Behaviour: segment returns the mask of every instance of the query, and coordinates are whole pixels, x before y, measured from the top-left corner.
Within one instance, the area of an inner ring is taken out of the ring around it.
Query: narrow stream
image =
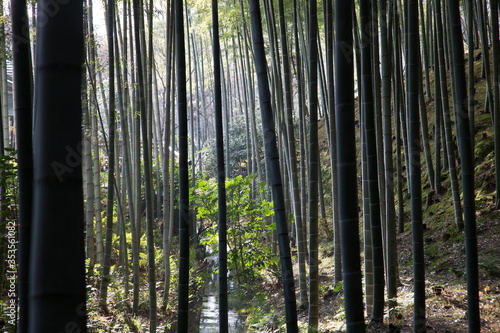
[[[199,330],[200,333],[215,333],[219,332],[219,317],[218,274],[212,273],[210,280],[206,288],[203,303],[201,314]],[[228,314],[229,333],[242,333],[246,332],[244,319],[236,313],[233,309],[229,309]],[[215,269],[216,261],[215,256],[207,258],[207,260],[211,261],[211,266],[213,272]],[[232,282],[228,282],[228,287],[229,291],[234,288],[234,284]]]

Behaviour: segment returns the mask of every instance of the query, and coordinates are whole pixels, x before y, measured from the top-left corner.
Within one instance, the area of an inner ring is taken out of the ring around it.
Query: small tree
[[[240,176],[226,181],[225,186],[227,197],[227,210],[228,264],[232,277],[242,284],[249,283],[262,278],[263,274],[270,272],[277,276],[276,268],[278,263],[278,258],[272,255],[271,244],[266,244],[265,239],[267,234],[275,228],[274,224],[266,225],[266,217],[274,215],[272,203],[257,196],[251,197],[251,185],[256,175],[252,174],[244,178]],[[211,180],[198,180],[196,189],[192,190],[190,200],[198,212],[197,217],[204,222],[204,228],[201,237],[202,243],[218,251],[218,225],[217,184]],[[259,192],[266,190],[265,183],[259,183]]]

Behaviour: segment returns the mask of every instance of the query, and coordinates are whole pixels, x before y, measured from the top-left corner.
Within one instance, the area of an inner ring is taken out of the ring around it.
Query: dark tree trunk
[[[37,79],[36,93],[38,97],[35,113],[37,117],[34,142],[34,202],[32,242],[29,288],[29,332],[58,332],[67,330],[68,323],[72,323],[72,329],[86,333],[86,292],[82,172],[81,157],[81,124],[82,120],[81,87],[83,51],[83,1],[73,1],[59,7],[58,15],[48,17],[45,13],[52,11],[52,1],[38,1],[38,19],[45,18],[44,24],[38,24],[37,39],[36,75]]]
[[[114,18],[115,6],[113,0],[108,0],[107,13],[107,17],[106,21],[107,25],[108,56],[109,86],[109,111],[108,124],[109,128],[108,139],[108,185],[106,215],[106,234],[104,260],[102,274],[102,278],[99,297],[100,297],[99,304],[107,313],[107,290],[109,282],[109,278],[111,263],[112,242],[113,228],[114,195],[115,189],[115,111],[115,97],[114,84],[115,80],[114,71]]]
[[[370,54],[371,38],[366,34],[361,34],[361,44],[362,60],[361,64],[362,68],[362,81],[363,85],[362,94],[362,114],[365,125],[365,131],[367,147],[368,174],[370,205],[370,218],[373,256],[374,291],[373,310],[371,315],[373,321],[381,322],[383,320],[384,302],[384,289],[385,285],[384,276],[384,266],[381,223],[378,180],[377,163],[377,152],[375,126],[375,112],[373,102],[372,75],[372,62]],[[360,15],[361,31],[369,31],[371,22],[371,13],[370,4],[367,0],[360,2]]]
[[[267,64],[264,46],[259,0],[249,0],[250,5],[252,28],[252,36],[254,47],[255,59],[258,81],[262,122],[264,137],[266,157],[269,165],[276,222],[282,271],[282,281],[284,290],[287,332],[293,333],[298,331],[295,290],[292,263],[291,259],[290,246],[286,213],[284,202],[284,196],[278,157],[279,155],[276,142],[276,135],[274,127],[273,114],[271,107],[271,102],[269,85],[267,73]]]
[[[289,163],[290,167],[291,189],[293,201],[294,217],[296,228],[295,234],[297,239],[298,251],[299,279],[300,289],[300,301],[301,305],[306,306],[308,302],[307,293],[305,258],[304,254],[306,253],[304,235],[304,222],[301,215],[301,207],[300,190],[298,182],[297,157],[295,134],[293,123],[293,101],[290,63],[290,59],[288,51],[287,30],[285,19],[285,14],[283,0],[280,0],[278,5],[279,7],[280,29],[280,34],[283,63],[284,91],[285,89],[286,124],[288,144]]]
[[[439,194],[441,190],[441,177],[442,173],[441,154],[441,140],[442,134],[441,132],[442,114],[441,95],[440,78],[439,70],[437,70],[439,65],[439,58],[438,56],[437,35],[435,31],[434,46],[434,92],[435,124],[435,147],[434,151],[435,155],[434,157],[435,161],[435,190],[436,194]],[[442,156],[446,159],[445,155]]]
[[[459,146],[462,165],[462,183],[464,215],[465,236],[466,254],[467,288],[468,329],[470,333],[480,331],[479,291],[478,274],[478,255],[476,225],[474,183],[474,158],[472,150],[471,135],[469,123],[469,116],[467,108],[467,90],[464,63],[464,51],[459,7],[459,3],[454,0],[448,1],[450,28],[450,33],[452,42],[455,89],[456,89],[455,103],[458,120],[458,126]],[[469,57],[471,57],[473,49],[469,49]]]
[[[328,89],[328,96],[329,100],[328,104],[329,116],[329,136],[330,142],[329,147],[330,159],[332,171],[332,193],[334,244],[334,284],[335,286],[342,281],[342,263],[340,237],[340,233],[338,217],[338,183],[337,160],[337,155],[336,148],[337,144],[336,133],[335,108],[334,74],[334,39],[333,4],[333,0],[328,0],[326,5],[327,13],[327,26],[326,30],[327,40],[327,67]]]
[[[405,149],[402,140],[402,133],[403,129],[401,115],[404,114],[403,82],[401,77],[402,75],[400,49],[401,42],[399,24],[399,18],[397,2],[393,4],[391,13],[394,17],[393,31],[394,41],[393,45],[395,50],[394,63],[394,72],[393,76],[394,86],[394,117],[396,144],[396,173],[397,181],[398,217],[398,233],[404,233],[404,209],[403,186],[403,178],[402,163],[403,157],[401,153],[401,148]],[[404,153],[406,156],[406,149]]]
[[[476,34],[477,32],[477,27],[474,26],[474,5],[475,1],[470,0],[466,2],[467,8],[467,31],[468,53],[468,96],[469,94],[468,102],[468,106],[469,124],[471,139],[472,154],[474,157],[475,145],[475,138],[474,140],[475,130],[474,128],[475,124],[475,115],[474,104],[475,86],[474,63],[474,52],[478,38],[474,39],[475,35],[474,28],[476,28]]]
[[[163,301],[163,306],[167,306],[170,293],[170,282],[171,270],[170,263],[171,235],[173,227],[170,222],[170,217],[171,213],[174,209],[173,205],[170,205],[170,187],[174,185],[170,181],[170,164],[174,164],[175,160],[170,158],[173,142],[171,139],[171,133],[176,131],[171,129],[171,125],[174,121],[173,116],[174,103],[170,98],[166,98],[165,105],[164,134],[165,146],[164,144],[163,172],[163,237],[162,241],[163,247],[163,264],[165,272]],[[173,11],[172,0],[167,1],[167,13],[168,21],[166,29],[166,47],[167,53],[166,70],[167,74],[166,79],[166,91],[165,96],[170,96],[172,92],[173,67],[172,69],[173,59]]]
[[[137,79],[139,83],[137,96],[139,105],[141,129],[143,146],[142,153],[144,169],[145,196],[146,208],[146,227],[147,247],[148,269],[149,301],[149,313],[150,323],[149,332],[154,333],[156,329],[157,316],[156,311],[156,282],[155,257],[153,227],[153,190],[152,175],[151,150],[152,146],[150,142],[151,136],[148,126],[153,124],[147,124],[151,121],[152,117],[148,117],[148,110],[152,109],[152,99],[148,100],[150,106],[147,109],[146,102],[146,96],[143,84],[147,80],[144,76],[144,70],[146,66],[143,62],[143,52],[145,47],[139,43],[140,22],[143,17],[139,0],[134,0],[134,31],[136,42],[135,46],[136,52],[137,73],[138,73]]]
[[[337,139],[337,156],[339,203],[339,221],[341,238],[343,265],[344,299],[347,332],[364,332],[365,328],[361,276],[359,234],[356,159],[355,125],[354,110],[354,86],[352,16],[345,13],[351,13],[354,5],[351,1],[335,0],[335,31],[336,35],[335,50],[335,80],[344,84],[337,84],[335,88]]]
[[[455,142],[453,139],[448,97],[448,93],[445,64],[445,54],[443,45],[447,45],[443,36],[443,28],[445,25],[441,19],[441,4],[439,0],[434,2],[436,17],[436,27],[439,61],[439,72],[441,92],[441,97],[443,116],[444,132],[446,140],[446,150],[447,154],[442,154],[447,161],[447,164],[449,171],[451,186],[455,211],[455,217],[457,228],[462,230],[464,226],[463,224],[462,209],[459,186],[457,178],[456,162],[455,157]]]
[[[318,132],[318,76],[317,15],[317,0],[309,0],[309,35],[308,39],[309,51],[309,122],[309,146],[310,148],[309,161],[309,242],[310,246],[309,251],[309,292],[310,296],[309,305],[309,332],[317,332],[318,328],[319,314],[319,280],[318,243],[319,239],[318,230],[318,209],[319,189],[318,185],[319,171],[319,155]]]
[[[494,121],[494,130],[495,152],[495,170],[496,192],[496,204],[495,202],[496,209],[500,209],[500,61],[499,56],[500,46],[498,29],[499,31],[498,10],[498,1],[492,1],[491,4],[492,47],[493,63],[493,104],[492,113]]]
[[[188,157],[188,135],[187,104],[186,71],[183,13],[183,0],[175,0],[175,17],[177,61],[177,83],[178,115],[179,157],[179,249],[179,256],[178,325],[178,333],[188,333],[189,280],[189,253],[190,249],[189,218],[189,180]]]
[[[384,163],[385,169],[386,187],[385,191],[386,197],[386,234],[387,268],[387,294],[389,301],[389,308],[396,306],[397,288],[397,251],[394,190],[393,148],[392,138],[391,109],[391,67],[392,63],[389,51],[389,40],[392,35],[388,29],[387,10],[387,0],[380,0],[380,28],[382,71],[382,103],[383,115],[384,153]]]
[[[418,91],[419,77],[421,74],[419,70],[419,42],[418,9],[417,0],[410,0],[408,4],[408,47],[407,51],[408,57],[408,110],[409,120],[408,124],[409,130],[409,173],[411,188],[412,233],[413,243],[414,285],[414,332],[426,332],[425,306],[425,269],[423,239],[422,216],[421,179],[420,148],[419,103]]]
[[[227,250],[226,199],[225,183],[226,179],[225,171],[223,129],[222,106],[221,76],[219,27],[218,18],[218,0],[212,0],[213,43],[214,75],[214,84],[215,90],[214,94],[215,102],[215,117],[216,135],[217,157],[217,172],[218,194],[218,213],[219,251],[219,329],[220,333],[224,333],[228,332],[228,309],[227,286]]]

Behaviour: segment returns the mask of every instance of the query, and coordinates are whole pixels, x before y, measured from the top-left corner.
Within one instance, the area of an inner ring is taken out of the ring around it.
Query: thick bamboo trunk
[[[365,331],[365,327],[362,294],[359,236],[357,177],[355,146],[354,89],[353,59],[352,16],[345,13],[352,13],[354,4],[349,1],[335,0],[335,34],[336,38],[335,51],[335,79],[343,84],[336,85],[335,97],[336,101],[337,149],[337,157],[339,192],[339,222],[342,241],[342,249],[344,285],[344,306],[346,310],[346,328],[349,333],[359,333]]]
[[[409,169],[409,174],[411,186],[411,209],[413,252],[414,280],[414,306],[413,317],[414,322],[413,332],[426,332],[425,295],[425,271],[422,216],[420,149],[420,134],[418,89],[420,72],[419,63],[419,46],[418,9],[416,0],[410,0],[408,4],[408,47],[407,51],[408,55],[408,81],[409,151],[410,162]]]
[[[38,100],[36,107],[37,120],[34,141],[34,202],[32,242],[29,291],[30,316],[28,332],[59,332],[67,329],[70,322],[72,330],[87,332],[85,262],[83,193],[81,155],[80,145],[82,137],[81,128],[82,117],[81,90],[83,51],[83,1],[73,1],[59,7],[59,14],[54,16],[38,15],[47,19],[37,30],[36,95],[44,97]],[[50,12],[52,8],[51,1],[38,1],[39,14]]]
[[[272,181],[272,188],[277,230],[280,252],[280,258],[282,269],[282,279],[285,297],[286,324],[288,333],[298,332],[295,292],[293,273],[290,250],[286,213],[284,205],[284,199],[279,166],[278,155],[271,105],[269,84],[267,76],[267,69],[259,4],[258,0],[250,0],[250,8],[252,20],[252,36],[256,59],[256,67],[258,76],[260,104],[264,136],[266,156],[270,169],[270,174]]]
[[[474,180],[474,156],[472,152],[472,137],[469,124],[469,116],[467,108],[467,93],[464,63],[464,50],[459,5],[456,1],[448,1],[451,39],[452,39],[453,55],[454,77],[456,92],[456,98],[455,102],[458,121],[459,148],[462,164],[462,189],[464,205],[464,215],[465,235],[467,282],[467,296],[468,330],[470,333],[475,332],[479,332],[481,328],[479,302],[478,251],[476,225],[475,199]],[[492,15],[498,15],[494,4],[493,5]],[[493,24],[493,28],[498,32],[498,24]],[[498,38],[498,33],[494,33],[493,36]],[[470,0],[468,8],[472,8]]]

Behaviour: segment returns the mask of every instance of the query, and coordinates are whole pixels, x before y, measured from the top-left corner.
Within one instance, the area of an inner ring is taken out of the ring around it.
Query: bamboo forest
[[[177,332],[181,333],[300,332],[424,332],[453,333],[500,332],[500,45],[498,0],[2,0],[0,7],[0,332]]]

